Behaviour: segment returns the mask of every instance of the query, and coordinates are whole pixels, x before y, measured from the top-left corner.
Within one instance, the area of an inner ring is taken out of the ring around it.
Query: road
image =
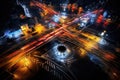
[[[120,76],[119,69],[119,65],[118,67],[119,61],[115,58],[117,58],[115,54],[109,51],[104,49],[105,48],[100,47],[99,41],[101,40],[101,37],[96,36],[89,33],[84,32],[84,29],[81,30],[83,31],[74,31],[74,33],[70,32],[72,31],[67,28],[69,27],[73,24],[75,24],[79,22],[80,17],[83,17],[88,15],[89,14],[85,14],[78,17],[75,17],[72,21],[64,23],[65,24],[60,25],[57,23],[55,24],[58,24],[59,28],[56,29],[51,32],[50,33],[38,38],[30,43],[25,45],[19,49],[9,55],[4,57],[5,58],[0,59],[0,68],[4,68],[5,70],[10,72],[13,73],[15,80],[19,78],[19,79],[23,79],[20,76],[26,75],[23,80],[28,78],[28,77],[32,75],[32,72],[37,71],[38,67],[34,64],[37,62],[39,62],[38,59],[37,59],[33,57],[29,57],[29,54],[30,56],[32,52],[34,53],[36,49],[37,49],[42,46],[51,41],[56,37],[64,35],[68,35],[71,38],[75,40],[74,42],[70,41],[71,43],[79,45],[78,47],[82,47],[82,49],[80,49],[83,53],[80,54],[80,56],[82,56],[86,55],[90,58],[95,56],[92,55],[94,55],[100,58],[96,60],[102,61],[102,66],[105,65],[104,68],[105,71],[110,75],[113,80],[117,80],[120,79],[119,74]],[[58,14],[57,12],[40,3],[36,2],[32,2],[34,7],[35,6],[36,6],[43,9],[43,10],[47,10],[51,15]],[[94,11],[90,13],[93,13],[97,11]],[[38,54],[40,52],[38,52],[34,54]],[[66,39],[65,37],[64,40]],[[84,53],[87,52],[89,53]],[[23,74],[22,72],[23,70]],[[85,37],[82,37],[83,36]],[[100,65],[101,67],[101,64]]]
[[[76,38],[76,40],[80,41],[80,44],[81,42],[84,46],[84,49],[89,52],[91,52],[92,51],[94,55],[98,56],[104,63],[106,66],[105,70],[107,70],[108,68],[109,71],[106,71],[110,76],[119,78],[118,75],[120,75],[119,68],[120,70],[119,66],[120,66],[119,64],[120,60],[116,58],[118,57],[117,56],[115,52],[113,52],[115,53],[111,52],[111,48],[109,48],[109,45],[107,51],[104,47],[104,46],[107,47],[106,45],[103,45],[99,43],[102,38],[93,34],[86,32],[88,33],[84,32],[81,33],[81,31],[77,31],[73,32],[73,29],[71,33],[73,33],[72,36]],[[110,74],[109,70],[110,71],[112,72]]]
[[[114,76],[117,76],[118,74],[118,70],[117,72],[116,67],[115,69],[113,68],[114,66],[109,63],[111,63],[111,61],[114,62],[114,57],[116,56],[112,55],[110,54],[112,53],[108,53],[108,51],[103,50],[100,48],[99,47],[96,41],[92,40],[88,40],[83,38],[84,37],[77,37],[76,35],[69,33],[71,32],[67,33],[69,32],[62,30],[61,31],[53,32],[50,34],[44,37],[40,38],[37,40],[36,40],[33,42],[27,45],[26,45],[19,50],[6,57],[6,59],[9,61],[5,61],[7,62],[3,65],[5,66],[1,65],[6,68],[6,70],[12,69],[13,68],[14,70],[13,66],[15,66],[15,65],[20,63],[21,65],[21,63],[28,66],[30,64],[28,60],[29,58],[30,57],[26,58],[25,56],[32,52],[37,48],[41,46],[43,46],[41,45],[47,42],[51,39],[52,41],[55,37],[56,36],[61,35],[62,32],[63,35],[67,35],[71,38],[77,40],[73,42],[71,41],[70,41],[71,43],[79,45],[78,44],[78,43],[75,42],[78,41],[82,47],[83,49],[84,47],[85,51],[90,52],[92,51],[94,53],[91,53],[99,57],[100,57],[101,61],[102,59],[105,66],[104,68],[105,70],[107,69],[105,68],[110,69],[109,66],[111,65],[111,69],[113,73],[113,69],[115,71],[114,74]],[[19,73],[19,67],[18,67],[15,73]],[[65,39],[68,41],[70,40],[66,38],[62,38]],[[84,56],[85,53],[83,52],[82,56]],[[21,75],[22,77],[22,74],[18,74]],[[25,62],[25,63],[22,62],[26,61]],[[13,70],[10,70],[10,72],[11,71]],[[29,75],[31,75],[30,73]],[[31,58],[30,59],[31,61]],[[20,68],[21,70],[21,67]]]

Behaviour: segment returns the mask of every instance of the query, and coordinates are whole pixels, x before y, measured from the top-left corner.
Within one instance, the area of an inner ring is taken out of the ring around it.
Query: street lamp
[[[106,31],[105,30],[100,34],[101,36],[102,37],[105,35]]]

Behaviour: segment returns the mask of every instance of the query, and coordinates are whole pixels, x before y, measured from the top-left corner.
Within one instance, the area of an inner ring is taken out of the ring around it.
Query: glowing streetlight
[[[29,30],[30,32],[29,26],[28,28],[28,24],[24,24],[26,25],[22,25],[21,28],[22,31],[25,36],[26,36],[30,35],[28,33]]]
[[[39,33],[41,33],[45,31],[46,30],[44,26],[40,24],[36,24],[35,27],[35,31]]]
[[[104,30],[100,35],[103,37],[105,35],[106,31]]]

